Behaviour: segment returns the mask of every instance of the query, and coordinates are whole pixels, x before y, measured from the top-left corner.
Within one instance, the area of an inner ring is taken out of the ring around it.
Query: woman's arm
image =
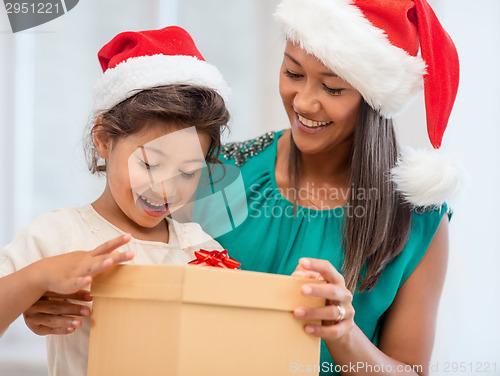
[[[40,260],[18,271],[0,279],[0,333],[4,332],[11,323],[48,291],[64,294],[72,294],[89,285],[93,277],[114,265],[121,262],[130,260],[134,256],[132,252],[112,252],[131,240],[130,235],[123,235],[103,244],[92,251],[77,251]]]
[[[448,248],[448,219],[446,215],[442,220],[434,237],[426,253],[411,275],[400,288],[392,304],[385,315],[378,349],[353,322],[354,314],[348,292],[331,264],[322,260],[310,260],[310,266],[303,265],[306,269],[318,272],[330,283],[322,288],[310,285],[313,290],[308,296],[317,296],[324,297],[333,302],[328,311],[315,309],[308,310],[305,315],[295,315],[301,318],[324,319],[322,326],[309,325],[305,328],[314,329],[312,334],[323,338],[335,363],[339,366],[345,365],[343,375],[375,375],[374,367],[378,366],[376,374],[383,375],[427,375],[429,363],[434,341],[436,318],[447,266]],[[347,309],[345,319],[339,323],[330,322],[339,314],[335,301],[341,304]],[[326,326],[325,320],[331,320]]]

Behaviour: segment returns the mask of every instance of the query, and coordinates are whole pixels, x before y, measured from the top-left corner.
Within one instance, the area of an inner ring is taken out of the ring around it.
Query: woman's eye
[[[326,92],[332,95],[337,96],[342,94],[342,92],[346,89],[340,88],[331,88],[323,84],[323,86]]]
[[[291,72],[287,69],[285,69],[284,74],[288,77],[289,77],[293,79],[298,79],[302,77],[302,75],[293,73]]]

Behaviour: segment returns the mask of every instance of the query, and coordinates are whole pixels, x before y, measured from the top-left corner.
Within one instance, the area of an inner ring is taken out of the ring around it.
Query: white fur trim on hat
[[[382,30],[372,25],[364,16],[360,9],[347,0],[283,0],[279,5],[274,15],[280,23],[287,39],[298,44],[306,51],[315,56],[327,67],[356,88],[371,107],[380,111],[381,115],[390,118],[401,112],[404,108],[423,88],[423,77],[426,67],[422,58],[409,55],[406,51],[391,44]]]
[[[128,98],[145,89],[172,84],[184,84],[204,86],[216,90],[227,103],[231,90],[216,67],[195,57],[179,55],[171,56],[158,54],[151,56],[143,56],[130,58],[113,68],[107,69],[94,85],[94,113],[108,110]]]
[[[396,166],[391,171],[391,178],[395,183],[398,191],[400,191],[408,202],[417,207],[427,207],[432,206],[439,207],[447,200],[457,193],[465,174],[462,168],[457,162],[455,158],[450,155],[437,150],[430,151],[424,150],[415,150],[406,146],[401,153]]]

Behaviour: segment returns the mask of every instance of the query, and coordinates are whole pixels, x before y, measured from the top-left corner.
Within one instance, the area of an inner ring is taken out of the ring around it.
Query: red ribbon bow
[[[242,264],[228,256],[227,250],[219,251],[209,251],[201,249],[195,252],[196,259],[192,260],[188,264],[204,265],[229,269],[236,269]]]

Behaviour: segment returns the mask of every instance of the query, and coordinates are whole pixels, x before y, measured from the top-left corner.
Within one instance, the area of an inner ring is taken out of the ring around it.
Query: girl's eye
[[[285,69],[284,74],[288,77],[289,77],[293,79],[298,79],[302,77],[302,75],[293,73],[291,72],[287,69]]]
[[[140,159],[139,160],[140,165],[148,169],[152,169],[157,167],[160,165],[151,165],[144,161]]]
[[[196,174],[197,171],[196,170],[192,172],[185,172],[181,170],[179,170],[180,173],[184,178],[189,180],[194,178]]]
[[[336,96],[343,94],[341,93],[346,89],[340,88],[331,88],[323,84],[324,90],[331,95]]]

